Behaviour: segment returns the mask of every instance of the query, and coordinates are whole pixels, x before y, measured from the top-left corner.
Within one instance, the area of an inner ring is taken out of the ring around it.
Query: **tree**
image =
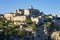
[[[25,20],[26,24],[32,24],[32,23],[31,19],[26,18]]]
[[[17,34],[20,39],[23,35],[24,36],[25,33],[21,30],[20,31],[19,29]]]
[[[27,19],[26,17],[25,23],[26,21],[26,26],[29,27],[29,26],[32,27],[33,30],[36,30],[36,23],[32,22],[31,19]]]
[[[36,29],[36,24],[34,23],[32,23],[31,26],[34,32]]]

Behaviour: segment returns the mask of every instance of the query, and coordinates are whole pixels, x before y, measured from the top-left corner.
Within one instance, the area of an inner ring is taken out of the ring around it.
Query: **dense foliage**
[[[24,36],[27,37],[25,38],[26,40],[30,40],[29,37],[33,33],[29,31],[20,30],[20,25],[15,25],[14,22],[10,20],[0,20],[0,40],[4,40],[5,38],[6,40],[10,40],[10,38],[11,36],[17,36],[18,38],[24,37]],[[25,28],[32,27],[33,30],[32,31],[36,31],[36,27],[39,26],[41,27],[42,25],[43,29],[45,29],[48,30],[48,32],[54,32],[57,31],[57,28],[54,26],[54,22],[50,19],[47,18],[47,20],[44,20],[44,23],[40,23],[40,24],[38,24],[38,25],[35,23],[33,22],[30,19],[27,19],[25,20],[25,24],[24,25]],[[49,28],[50,28],[50,29]],[[52,29],[51,29],[52,28]],[[49,30],[48,29],[49,29]],[[50,35],[50,34],[49,34]],[[49,38],[50,39],[50,38]]]

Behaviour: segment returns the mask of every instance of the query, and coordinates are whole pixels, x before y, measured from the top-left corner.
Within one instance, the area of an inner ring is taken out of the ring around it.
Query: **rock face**
[[[38,26],[36,29],[36,37],[35,35],[34,40],[47,40],[48,39],[44,32],[42,27]]]
[[[55,31],[57,32],[53,32],[51,36],[52,39],[55,40],[60,40],[60,31]]]

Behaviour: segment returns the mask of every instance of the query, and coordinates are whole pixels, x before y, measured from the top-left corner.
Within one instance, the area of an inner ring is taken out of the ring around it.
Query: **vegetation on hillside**
[[[10,40],[10,36],[17,36],[18,38],[24,37],[25,36],[26,37],[26,40],[30,40],[29,37],[33,33],[29,31],[20,30],[20,25],[15,25],[13,21],[10,20],[0,20],[0,40],[4,40],[5,38],[6,40]],[[57,28],[54,26],[54,22],[52,20],[47,18],[46,20],[44,20],[44,23],[41,23],[38,25],[30,20],[30,19],[26,19],[25,22],[24,26],[26,29],[27,27],[32,27],[33,30],[32,31],[35,31],[37,26],[42,26],[44,29],[47,29],[48,32],[54,32],[57,31]],[[50,29],[49,28],[50,28]],[[52,28],[52,29],[51,29]],[[48,30],[49,29],[49,30]]]

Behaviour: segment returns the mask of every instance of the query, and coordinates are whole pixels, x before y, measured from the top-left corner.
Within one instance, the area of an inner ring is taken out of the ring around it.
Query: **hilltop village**
[[[60,40],[60,16],[59,18],[56,14],[52,14],[46,15],[42,12],[41,13],[38,9],[34,9],[31,5],[28,9],[18,9],[14,12],[7,13],[3,14],[0,14],[0,40]]]

